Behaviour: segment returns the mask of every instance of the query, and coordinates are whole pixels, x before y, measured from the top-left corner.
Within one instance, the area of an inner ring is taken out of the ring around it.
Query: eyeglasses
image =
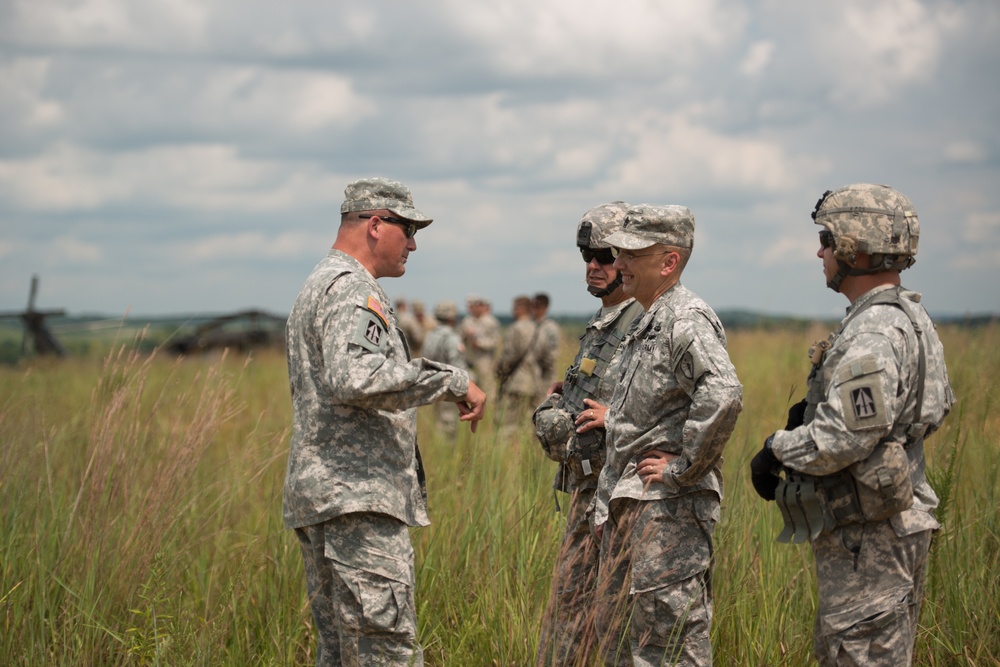
[[[819,231],[819,239],[822,249],[831,248],[835,248],[835,238],[832,232],[827,230]]]
[[[612,249],[608,248],[599,249],[595,250],[590,248],[582,247],[580,249],[584,261],[588,263],[595,259],[602,265],[612,264],[614,262],[615,256]]]
[[[377,217],[383,221],[400,226],[404,229],[404,233],[407,239],[412,238],[417,232],[419,228],[417,224],[413,222],[399,218],[376,215],[360,214],[358,218],[365,219],[369,219],[372,217]]]
[[[612,247],[611,249],[612,255],[616,258],[621,257],[624,261],[629,262],[633,261],[634,259],[656,255],[668,254],[675,251],[667,250],[669,251],[657,251],[641,254],[637,254],[630,250],[628,250]]]

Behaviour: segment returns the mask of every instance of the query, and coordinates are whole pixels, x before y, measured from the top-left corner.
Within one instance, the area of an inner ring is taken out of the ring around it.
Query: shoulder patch
[[[835,382],[841,403],[845,423],[849,429],[854,430],[883,427],[892,423],[888,411],[888,407],[883,387],[884,373],[882,364],[872,355],[866,355],[841,368]]]
[[[374,352],[381,352],[386,348],[388,341],[388,332],[384,321],[373,311],[366,309],[358,309],[356,329],[351,342]]]
[[[382,307],[378,300],[373,296],[369,296],[368,298],[366,307],[380,318],[384,327],[389,328],[388,320]]]

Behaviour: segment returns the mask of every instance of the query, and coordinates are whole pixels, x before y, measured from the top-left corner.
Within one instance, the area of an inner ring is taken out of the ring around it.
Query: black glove
[[[775,500],[775,493],[781,477],[777,474],[782,466],[771,450],[772,435],[766,439],[763,447],[753,458],[750,463],[751,475],[751,480],[756,493],[762,498],[767,501]]]
[[[792,430],[804,424],[804,416],[807,405],[807,399],[802,399],[801,401],[791,406],[788,412],[788,419],[784,430]]]

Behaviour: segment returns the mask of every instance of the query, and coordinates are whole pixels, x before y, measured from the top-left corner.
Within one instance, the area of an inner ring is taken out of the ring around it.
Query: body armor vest
[[[556,406],[571,415],[572,420],[587,407],[583,399],[596,399],[600,385],[607,372],[609,366],[629,327],[642,311],[641,303],[634,302],[619,313],[612,326],[606,327],[588,347],[579,351],[573,364],[568,370],[564,379],[562,397]],[[568,446],[566,464],[572,473],[579,479],[599,473],[605,462],[605,429],[593,429],[582,434],[575,434]]]
[[[905,313],[915,332],[918,345],[918,369],[915,387],[915,414],[912,423],[897,423],[885,437],[877,443],[869,457],[831,475],[815,476],[785,469],[785,477],[776,488],[776,501],[785,523],[777,541],[799,543],[816,537],[821,533],[847,524],[884,520],[913,506],[914,487],[926,479],[923,441],[930,425],[921,421],[926,373],[926,351],[921,328],[907,300],[900,297],[901,287],[884,291],[849,316],[830,338],[830,344],[839,337],[851,320],[872,306],[883,304],[898,307]],[[825,397],[820,370],[824,361],[816,358],[808,379],[807,405],[803,424],[808,424],[814,419],[817,406]],[[820,348],[829,349],[829,344]]]

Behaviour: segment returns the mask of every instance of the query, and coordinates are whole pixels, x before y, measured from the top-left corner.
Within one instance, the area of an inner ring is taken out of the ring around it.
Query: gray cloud
[[[217,311],[250,306],[286,311],[308,271],[331,244],[344,184],[357,176],[383,174],[403,180],[436,222],[420,235],[406,275],[385,288],[429,302],[482,292],[504,311],[514,293],[549,290],[556,312],[584,313],[597,305],[582,287],[583,268],[571,242],[581,212],[610,199],[687,204],[696,212],[699,242],[684,281],[718,307],[836,316],[843,298],[823,290],[809,212],[822,190],[857,181],[889,182],[914,199],[924,227],[919,262],[904,278],[939,312],[994,311],[998,309],[1000,94],[996,81],[1000,8],[990,2],[942,3],[905,0],[796,5],[775,0],[651,3],[644,0],[486,4],[439,0],[427,3],[274,3],[266,0],[54,1],[13,0],[0,5],[0,299],[13,308],[22,303],[31,272],[42,273],[44,298],[73,311],[136,312]]]

